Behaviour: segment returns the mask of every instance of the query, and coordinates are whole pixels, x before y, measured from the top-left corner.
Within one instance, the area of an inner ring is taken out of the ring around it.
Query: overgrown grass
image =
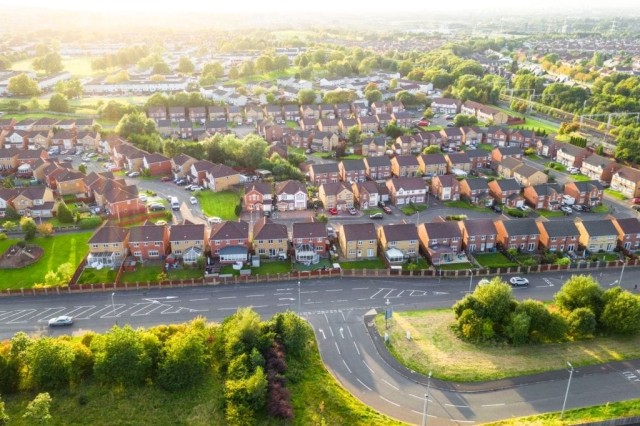
[[[604,188],[604,193],[616,199],[624,201],[625,200],[627,200],[627,197],[625,195],[618,191],[614,190],[610,188],[606,188],[605,190]]]
[[[409,204],[411,205],[406,205],[400,208],[400,209],[405,215],[410,216],[418,212],[421,212],[427,209],[427,206],[424,204]]]
[[[406,271],[415,268],[416,271],[429,269],[429,264],[426,259],[420,257],[414,260],[413,262],[409,264],[403,264],[402,269]],[[417,265],[414,267],[410,265],[412,265]]]
[[[201,208],[205,215],[209,217],[214,216],[220,217],[224,220],[236,220],[238,216],[236,214],[236,206],[238,206],[240,202],[240,197],[238,193],[232,191],[214,192],[206,190],[208,191],[201,191],[195,194],[198,199]]]
[[[388,332],[391,338],[390,352],[402,363],[413,370],[425,374],[432,370],[434,376],[442,379],[458,381],[471,381],[492,380],[565,368],[566,359],[570,359],[575,367],[619,360],[636,358],[640,356],[640,336],[620,338],[597,338],[592,340],[551,344],[529,345],[514,347],[503,345],[475,345],[458,339],[451,327],[455,320],[453,311],[449,309],[438,310],[398,312],[394,313]],[[378,315],[375,320],[379,332],[384,333],[384,315]],[[407,331],[411,332],[412,340],[405,339]]]
[[[44,254],[37,262],[33,264],[20,269],[10,269],[0,270],[0,289],[13,288],[11,289],[29,288],[36,284],[44,282],[44,278],[47,272],[52,270],[56,270],[60,264],[69,262],[76,268],[89,250],[87,242],[94,231],[76,233],[60,234],[47,238],[37,238],[29,243],[38,245],[44,249]],[[8,247],[18,242],[18,239],[8,239],[0,242],[0,250],[4,253]]]
[[[474,254],[475,260],[482,266],[489,268],[498,268],[507,267],[518,266],[518,264],[509,260],[506,256],[498,252],[493,253],[484,253]]]
[[[562,164],[558,162],[552,161],[551,161],[544,163],[544,165],[547,168],[562,172],[566,172],[566,167]]]
[[[338,263],[342,269],[385,269],[386,267],[384,261],[380,258],[373,259],[368,259],[353,261],[346,261]]]
[[[483,143],[479,144],[478,143],[478,148],[483,150],[491,152],[494,148],[495,147],[491,144]]]

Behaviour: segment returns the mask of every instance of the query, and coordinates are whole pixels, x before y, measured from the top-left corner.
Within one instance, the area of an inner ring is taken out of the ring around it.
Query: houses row
[[[431,104],[431,108],[434,113],[438,113],[454,115],[459,113],[477,117],[480,122],[489,122],[495,125],[514,124],[522,120],[509,115],[505,112],[495,107],[477,102],[473,101],[467,101],[463,102],[457,99],[447,98],[434,98]]]

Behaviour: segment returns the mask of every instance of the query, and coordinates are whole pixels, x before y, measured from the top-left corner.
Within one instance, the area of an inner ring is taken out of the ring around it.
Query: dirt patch
[[[16,245],[11,245],[0,258],[0,269],[13,269],[22,268],[37,262],[44,254],[44,250],[42,247],[35,245],[28,245],[23,249]]]

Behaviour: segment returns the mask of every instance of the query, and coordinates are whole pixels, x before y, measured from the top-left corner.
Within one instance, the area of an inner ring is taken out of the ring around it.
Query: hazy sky
[[[333,11],[337,13],[354,12],[364,12],[369,13],[377,11],[381,13],[389,9],[397,12],[408,11],[447,11],[461,13],[470,10],[485,9],[490,6],[493,10],[518,11],[525,9],[547,10],[568,9],[575,9],[583,11],[594,8],[614,11],[618,9],[640,9],[640,0],[536,0],[532,1],[502,0],[457,0],[453,1],[433,0],[406,0],[395,3],[390,3],[383,0],[325,0],[310,2],[301,1],[255,0],[224,1],[218,0],[198,0],[178,3],[174,0],[156,0],[152,1],[132,0],[22,0],[17,3],[13,0],[0,0],[0,5],[8,7],[18,7],[31,6],[41,9],[67,9],[98,12],[154,11],[167,13],[230,12],[268,13],[273,10],[281,14],[287,11],[312,11],[316,10]]]

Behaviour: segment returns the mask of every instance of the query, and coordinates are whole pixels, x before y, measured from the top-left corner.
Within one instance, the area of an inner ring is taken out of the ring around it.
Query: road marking
[[[343,319],[343,321],[346,321],[346,319],[343,312],[342,311],[341,309],[340,312],[340,313]]]
[[[370,370],[372,374],[376,374],[373,372],[375,371],[371,369],[366,362],[366,361],[363,360],[364,365]]]
[[[459,405],[449,404],[445,403],[444,406],[459,408],[469,408],[469,406],[467,405]]]
[[[218,310],[237,310],[237,307],[230,308],[228,307],[226,308],[218,308]]]
[[[206,301],[209,299],[207,298],[202,298],[198,299],[192,299],[188,300],[191,302],[200,301]]]
[[[158,303],[154,303],[150,304],[145,304],[139,309],[130,314],[132,316],[145,316],[150,314],[155,310],[166,305]],[[144,311],[150,307],[154,307],[150,311],[139,313],[142,311]]]
[[[319,291],[303,291],[300,293],[305,294],[316,293]]]
[[[372,389],[361,381],[359,378],[356,378],[357,381],[364,387],[370,391],[372,391]]]
[[[338,346],[337,342],[334,342],[337,350],[338,354],[341,355],[341,353]]]
[[[324,315],[325,319],[327,322],[328,324],[329,322],[328,317],[326,313],[322,314]]]
[[[282,292],[278,293],[274,293],[274,295],[290,295],[293,293],[289,292]]]
[[[334,337],[334,334],[332,330],[331,326],[329,326],[329,329],[332,337]]]
[[[384,379],[382,379],[382,381],[392,388],[398,391],[399,389],[398,387],[392,384],[386,380]]]
[[[100,309],[95,312],[92,313],[85,317],[80,317],[77,319],[91,319],[91,317],[107,309],[111,310],[114,308],[111,306],[105,306],[105,307]]]
[[[27,321],[26,320],[20,321],[16,321],[24,317],[28,317],[37,312],[37,310],[35,309],[28,309],[24,310],[21,310],[15,311],[16,313],[4,319],[13,318],[9,321],[7,321],[8,324],[19,323],[26,323]]]
[[[340,300],[335,301],[337,302],[348,302],[348,300],[344,299],[340,299]]]
[[[480,405],[483,407],[492,407],[503,406],[506,404],[504,403],[500,403],[496,404],[486,404]]]
[[[398,407],[400,407],[400,404],[394,402],[389,400],[381,395],[379,395],[381,399],[382,399],[389,403]]]
[[[63,307],[59,307],[55,308],[46,308],[45,310],[29,319],[33,320],[37,318],[46,314],[51,317],[52,318],[56,316],[60,312],[65,310],[67,308]],[[42,319],[39,319],[38,322],[43,322],[49,320],[46,318]],[[69,314],[79,309],[76,309],[65,315],[70,316],[72,316]],[[51,314],[47,314],[50,311],[55,311],[55,312]]]
[[[324,291],[328,292],[339,292],[344,290],[342,289],[329,289]]]
[[[73,316],[79,319],[80,319],[80,315],[82,315],[90,311],[96,307],[95,305],[87,305],[85,306],[75,306],[76,309],[66,314],[67,315],[72,316],[69,314],[74,313],[74,315]],[[80,310],[81,312],[79,313],[75,313],[75,312]]]
[[[293,301],[296,299],[294,298],[280,298],[277,300],[286,300]]]
[[[450,293],[446,292],[442,292],[434,291],[433,294],[436,295],[447,295]]]
[[[308,302],[303,303],[305,304],[318,304],[323,302],[320,301],[312,301]]]
[[[277,304],[278,307],[289,306],[292,304],[285,303],[283,304]]]
[[[347,324],[347,329],[351,338],[353,338],[353,336],[349,326]]]
[[[376,295],[377,295],[384,290],[386,289],[383,288],[381,289],[375,293],[373,293],[375,294],[371,296],[370,299],[374,299]]]
[[[238,296],[229,296],[225,297],[219,297],[218,300],[229,299],[234,299]]]
[[[421,412],[412,409],[411,411],[417,414],[422,415],[425,413]],[[450,420],[453,422],[459,423],[458,422],[462,423],[462,422],[466,423],[468,421]],[[434,415],[427,414],[427,417],[434,418],[436,418],[436,416]],[[471,423],[474,423],[472,420]]]
[[[340,327],[339,331],[342,338],[343,339],[344,339],[344,335],[343,331],[344,331],[343,327]]]
[[[369,298],[361,298],[357,299],[359,301],[363,301],[371,299]]]
[[[417,399],[424,401],[424,397],[420,397],[413,394],[411,394],[409,393],[408,395]]]
[[[342,360],[345,366],[349,373],[352,373],[351,369],[348,366],[345,360],[344,359]]]
[[[269,306],[270,305],[253,305],[252,308],[265,308]]]
[[[361,355],[358,347],[357,346],[355,340],[353,343],[358,354],[359,355]]]
[[[266,295],[262,294],[257,294],[255,295],[246,295],[245,298],[254,297],[263,297]]]
[[[319,328],[318,330],[322,335],[325,340],[326,340],[326,336],[323,330],[324,329]]]
[[[396,289],[392,289],[388,291],[385,296],[383,296],[384,299],[389,298],[389,295],[393,293],[395,290]]]
[[[357,288],[352,288],[352,290],[367,290],[370,288],[368,287],[361,287]]]

